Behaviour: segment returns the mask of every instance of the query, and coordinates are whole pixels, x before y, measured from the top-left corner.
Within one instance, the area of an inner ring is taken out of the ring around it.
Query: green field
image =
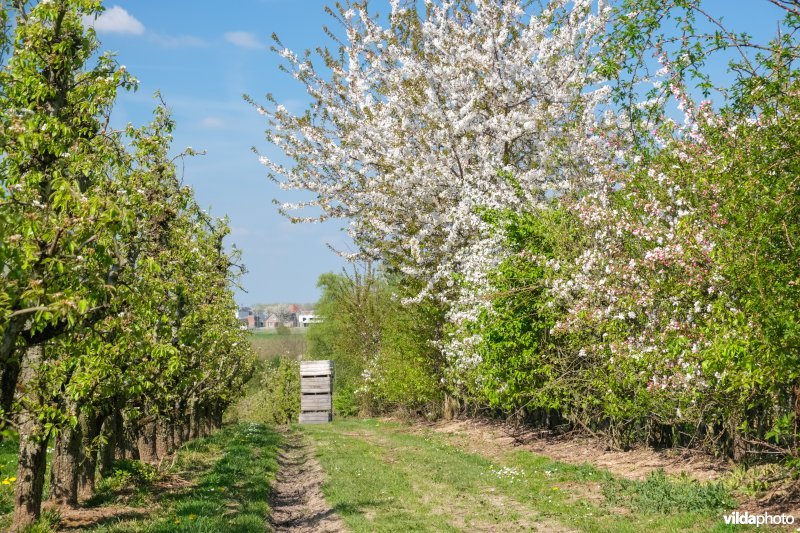
[[[307,347],[306,336],[307,328],[292,328],[290,334],[279,334],[273,331],[260,331],[252,332],[250,340],[258,358],[263,361],[267,361],[279,356],[288,356],[296,359],[305,354]]]

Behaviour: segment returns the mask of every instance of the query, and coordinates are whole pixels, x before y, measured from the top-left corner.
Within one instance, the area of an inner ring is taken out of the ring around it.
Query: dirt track
[[[324,473],[314,456],[312,447],[302,435],[295,431],[287,430],[284,434],[285,440],[278,457],[280,467],[273,488],[271,525],[278,532],[326,532],[330,533],[346,531],[342,521],[325,500],[321,490]]]

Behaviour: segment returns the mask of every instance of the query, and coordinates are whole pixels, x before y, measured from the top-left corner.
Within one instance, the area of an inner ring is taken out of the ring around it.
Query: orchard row
[[[59,504],[72,505],[92,495],[97,474],[109,472],[115,459],[128,458],[156,461],[188,439],[207,433],[220,424],[222,413],[248,378],[254,358],[235,317],[232,286],[239,271],[236,253],[227,251],[222,241],[229,232],[226,221],[215,219],[202,210],[176,171],[176,160],[194,154],[171,155],[171,135],[174,125],[163,103],[157,104],[151,124],[119,131],[110,126],[110,117],[118,91],[135,89],[137,80],[109,55],[100,53],[94,31],[83,26],[83,17],[93,17],[102,10],[98,0],[60,0],[44,2],[3,2],[0,53],[0,185],[0,369],[3,383],[0,410],[6,432],[17,431],[21,442],[15,486],[14,528],[22,528],[40,515],[48,446],[53,446],[49,496]]]

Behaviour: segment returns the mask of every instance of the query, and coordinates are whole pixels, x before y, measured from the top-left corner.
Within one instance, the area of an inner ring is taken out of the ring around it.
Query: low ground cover
[[[329,503],[352,531],[372,531],[429,530],[444,531],[501,529],[505,530],[580,531],[732,531],[731,526],[725,526],[722,518],[736,503],[720,483],[701,483],[654,474],[643,481],[621,480],[602,470],[586,465],[571,465],[524,451],[492,452],[491,457],[461,449],[450,444],[446,437],[427,431],[419,431],[398,423],[373,420],[346,420],[327,425],[302,427],[315,445],[318,458],[328,477],[323,489]],[[737,532],[747,530],[737,525]]]
[[[214,532],[219,531],[247,533],[266,531],[269,517],[268,499],[271,482],[277,470],[277,452],[280,441],[280,435],[265,425],[248,423],[225,427],[211,437],[187,443],[178,454],[167,475],[158,477],[149,482],[145,480],[134,480],[114,486],[114,480],[126,475],[112,476],[91,506],[81,510],[84,515],[100,517],[97,524],[86,524],[79,511],[65,516],[66,525],[85,526],[85,530],[106,533]]]

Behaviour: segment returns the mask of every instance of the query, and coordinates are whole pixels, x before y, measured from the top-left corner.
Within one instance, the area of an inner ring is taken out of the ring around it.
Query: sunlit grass
[[[230,532],[251,533],[268,531],[269,508],[268,499],[271,482],[277,470],[277,451],[281,436],[263,424],[240,424],[222,429],[213,436],[187,444],[178,456],[173,471],[191,484],[176,490],[162,490],[155,484],[147,489],[148,497],[139,505],[152,506],[154,511],[145,519],[129,519],[116,523],[95,527],[89,531],[108,533],[136,532],[161,533],[180,531],[197,533],[204,532]]]
[[[721,519],[733,502],[722,488],[667,478],[658,474],[645,482],[620,481],[607,472],[587,465],[577,466],[559,462],[525,451],[513,451],[487,456],[468,452],[450,444],[440,434],[411,432],[407,426],[371,420],[362,421],[346,420],[318,426],[303,426],[303,430],[313,439],[321,463],[328,477],[323,489],[329,502],[353,531],[448,530],[547,530],[562,527],[592,532],[687,531],[734,531]]]

